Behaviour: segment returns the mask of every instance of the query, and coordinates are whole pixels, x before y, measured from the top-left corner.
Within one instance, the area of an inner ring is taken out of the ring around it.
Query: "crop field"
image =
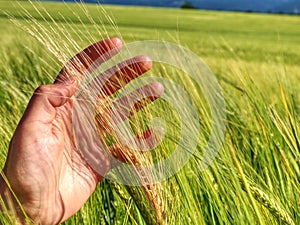
[[[199,124],[203,131],[199,136],[197,147],[187,164],[172,177],[155,185],[153,198],[145,193],[143,187],[127,186],[105,179],[101,181],[93,195],[77,213],[63,224],[203,224],[211,225],[234,224],[279,224],[300,225],[300,16],[172,9],[49,2],[37,2],[0,0],[0,166],[3,168],[11,138],[33,92],[39,85],[52,83],[65,62],[75,54],[92,43],[105,38],[119,36],[126,43],[147,40],[161,40],[184,46],[199,56],[210,69],[218,81],[226,104],[226,115],[219,119],[226,124],[225,134],[218,155],[205,171],[200,170],[199,165],[211,128],[211,115],[200,89],[191,80],[181,77],[180,72],[172,77],[172,69],[167,66],[156,69],[154,64],[153,73],[158,76],[173,79],[184,88],[194,101],[199,117]],[[172,107],[160,109],[165,102],[157,99],[146,111],[152,111],[153,116],[161,116],[173,125],[168,126],[167,133],[170,139],[162,142],[162,146],[157,148],[169,154],[176,147],[177,129],[181,125],[177,115]],[[10,224],[1,214],[0,221],[4,224]]]

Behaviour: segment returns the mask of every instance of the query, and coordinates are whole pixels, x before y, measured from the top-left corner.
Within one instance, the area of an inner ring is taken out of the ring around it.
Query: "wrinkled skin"
[[[81,61],[81,66],[76,66],[76,76],[72,78],[70,70],[67,66],[62,69],[54,84],[40,86],[34,93],[20,122],[17,127],[10,144],[7,160],[3,169],[3,173],[28,216],[36,224],[58,224],[64,221],[77,212],[92,194],[101,178],[86,162],[76,147],[72,131],[72,110],[74,95],[80,81],[80,77],[90,64],[97,60],[107,52],[113,50],[117,53],[123,43],[117,38],[112,38],[94,44],[71,59],[67,65],[74,64]],[[22,213],[3,179],[1,179],[0,187],[1,195],[10,211],[16,211],[16,217],[22,224],[26,222]],[[128,74],[122,83],[123,85],[150,69],[152,65],[149,58],[142,56],[134,67],[136,73],[130,73],[130,70],[122,72]],[[104,154],[101,159],[104,171],[109,171],[111,167],[108,157]],[[114,87],[104,86],[106,96],[101,96],[102,100],[123,86]],[[147,87],[158,90],[158,94],[162,92],[162,87],[156,83]],[[8,205],[11,198],[13,206]],[[121,79],[116,75],[114,79]],[[87,58],[90,60],[82,60]]]

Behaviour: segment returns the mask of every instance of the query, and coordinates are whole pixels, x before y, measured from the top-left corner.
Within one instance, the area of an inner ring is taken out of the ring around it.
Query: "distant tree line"
[[[186,2],[185,0],[181,7],[183,9],[195,9],[197,8],[193,6],[190,2],[186,0]]]

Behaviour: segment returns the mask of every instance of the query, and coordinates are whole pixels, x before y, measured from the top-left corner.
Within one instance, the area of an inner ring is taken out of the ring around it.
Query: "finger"
[[[142,134],[137,135],[137,140],[141,143],[143,143],[143,148],[139,149],[139,151],[143,152],[148,151],[157,147],[161,141],[164,135],[165,135],[165,131],[163,127],[153,127],[155,128],[150,128],[141,133]]]
[[[141,134],[135,137],[139,140],[144,142],[143,143],[144,149],[132,149],[128,147],[128,146],[121,143],[115,143],[111,148],[112,155],[118,158],[118,160],[123,161],[121,162],[131,163],[135,165],[142,165],[146,161],[144,158],[145,152],[153,149],[157,147],[161,141],[164,134],[163,130],[158,131],[154,131],[154,130],[150,128]]]
[[[164,130],[160,127],[157,126],[152,129],[151,128],[132,138],[125,135],[119,134],[120,123],[127,118],[132,114],[132,108],[136,112],[144,107],[151,102],[155,101],[158,98],[163,94],[163,86],[157,82],[153,82],[139,89],[138,89],[126,96],[113,103],[114,106],[112,106],[104,113],[100,113],[96,115],[96,121],[98,129],[98,133],[103,144],[109,149],[112,145],[122,146],[125,147],[127,155],[131,155],[133,150],[129,149],[131,148],[137,150],[141,152],[148,151],[156,147],[160,142],[164,134]],[[121,151],[122,147],[113,147],[112,154],[120,158],[125,160],[125,156]],[[129,135],[133,132],[124,132]],[[140,99],[146,99],[146,101],[140,101]]]
[[[114,120],[114,122],[120,121],[120,122],[128,118],[133,114],[137,112],[158,98],[163,94],[164,89],[163,85],[158,82],[153,82],[140,88],[116,101],[113,103],[110,109],[112,112],[112,116]]]
[[[95,111],[97,113],[95,118],[97,126],[100,129],[105,131],[103,132],[108,134],[113,132],[113,129],[117,127],[119,123],[128,118],[133,114],[137,112],[149,104],[154,101],[162,95],[164,90],[163,86],[158,82],[153,82],[143,87],[138,89],[131,93],[121,98],[114,102],[109,106],[105,108],[105,103],[104,105],[101,98],[97,103]]]
[[[146,56],[138,56],[127,60],[117,65],[106,71],[102,74],[96,77],[90,84],[90,88],[102,90],[100,94],[104,97],[112,95],[114,93],[134,79],[151,69],[152,65],[152,62],[150,58]]]
[[[55,84],[43,85],[37,88],[32,97],[29,103],[25,112],[22,120],[37,121],[44,123],[51,123],[54,119],[56,115],[56,108],[63,106],[75,93],[78,85],[77,81],[72,79],[60,84]]]
[[[129,137],[127,134],[123,135],[118,135],[118,132],[116,135],[115,139],[119,145],[125,146],[130,149],[141,153],[149,151],[157,147],[163,138],[165,134],[163,127],[152,127],[154,128],[150,128],[135,136],[130,136],[131,134],[130,132]]]
[[[60,83],[67,79],[68,77],[72,76],[76,76],[79,81],[85,72],[91,73],[102,63],[118,53],[122,46],[122,41],[118,38],[112,38],[97,42],[88,47],[76,55],[63,67],[55,81],[55,83]]]
[[[142,163],[141,162],[143,158],[143,156],[141,152],[137,152],[125,146],[120,145],[116,144],[112,149],[112,153],[113,157],[116,157],[119,161],[130,164],[136,166],[141,166]],[[113,167],[117,165],[112,165]]]

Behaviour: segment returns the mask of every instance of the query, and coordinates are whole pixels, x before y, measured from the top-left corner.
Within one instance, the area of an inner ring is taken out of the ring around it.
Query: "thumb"
[[[27,122],[34,121],[38,121],[44,123],[51,123],[54,119],[56,115],[56,108],[63,106],[75,93],[77,89],[78,85],[77,81],[72,79],[66,82],[59,84],[53,84],[43,85],[37,88],[34,93],[27,107],[22,119],[23,123],[25,119]]]

